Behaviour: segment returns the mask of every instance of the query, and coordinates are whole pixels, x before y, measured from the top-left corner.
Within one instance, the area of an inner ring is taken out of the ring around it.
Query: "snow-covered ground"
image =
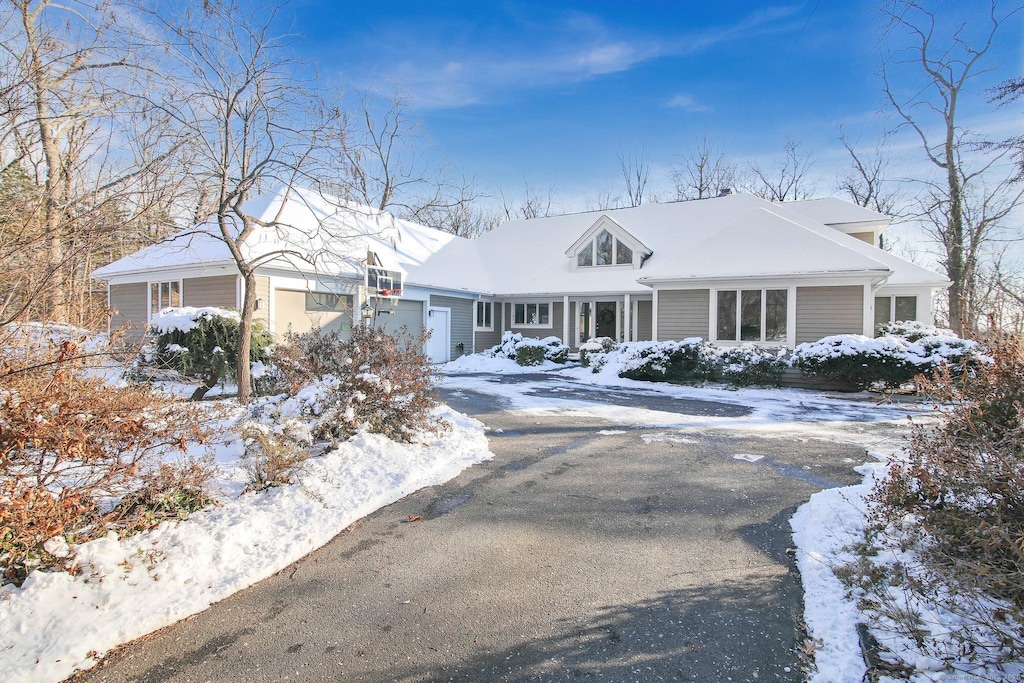
[[[280,570],[324,544],[356,520],[419,489],[448,481],[468,466],[491,458],[482,423],[442,406],[435,417],[452,423],[452,430],[424,444],[399,444],[378,435],[362,433],[329,453],[306,461],[294,485],[240,495],[245,479],[236,464],[243,448],[237,438],[223,438],[213,448],[224,478],[219,483],[222,505],[202,510],[181,523],[165,523],[150,531],[118,541],[116,534],[79,546],[71,559],[78,573],[33,572],[21,588],[6,586],[0,594],[0,680],[5,683],[61,681],[78,669],[91,667],[105,651],[195,613]]]

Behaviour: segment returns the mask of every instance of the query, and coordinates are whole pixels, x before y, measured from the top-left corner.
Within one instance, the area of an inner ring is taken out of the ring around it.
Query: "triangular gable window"
[[[649,250],[644,249],[642,245],[626,233],[607,217],[603,217],[593,228],[576,243],[574,253],[571,249],[566,255],[574,255],[576,268],[585,268],[597,266],[634,266],[634,251],[639,249],[642,255],[649,255]]]

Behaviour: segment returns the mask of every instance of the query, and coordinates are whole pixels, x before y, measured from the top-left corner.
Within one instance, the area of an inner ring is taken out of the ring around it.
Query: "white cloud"
[[[478,40],[468,47],[450,43],[430,45],[424,42],[421,34],[416,41],[401,41],[414,52],[402,61],[388,66],[371,66],[374,75],[363,83],[363,87],[383,93],[399,88],[420,108],[451,108],[492,101],[515,91],[579,83],[605,75],[627,71],[653,59],[698,53],[723,42],[745,38],[768,31],[789,30],[790,26],[782,21],[797,11],[791,7],[752,13],[734,24],[673,36],[622,35],[622,31],[608,29],[596,17],[575,12],[541,22],[520,23],[518,33],[506,40]],[[707,111],[698,105],[681,102],[675,106],[697,106],[693,111]]]
[[[685,93],[679,93],[666,102],[665,106],[671,108],[679,108],[685,110],[683,111],[698,113],[711,111],[711,108],[698,102],[693,96]]]

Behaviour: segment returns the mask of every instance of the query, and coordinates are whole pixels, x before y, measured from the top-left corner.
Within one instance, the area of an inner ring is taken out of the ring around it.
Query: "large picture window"
[[[787,335],[788,305],[788,289],[750,289],[748,290],[721,290],[717,292],[716,312],[717,316],[716,331],[716,340],[721,341],[775,342],[785,343]]]
[[[476,301],[476,308],[475,329],[480,330],[493,330],[493,303],[488,301]]]
[[[165,308],[181,306],[181,285],[180,281],[170,281],[168,282],[158,282],[150,283],[150,314],[155,315]]]
[[[874,302],[875,308],[874,315],[875,331],[877,335],[881,325],[894,321],[910,321],[917,320],[917,296],[885,296],[883,297],[875,297]]]
[[[602,230],[596,237],[581,248],[576,255],[576,267],[606,266],[615,265],[633,265],[633,250],[607,230]]]
[[[517,303],[513,305],[513,325],[520,326],[551,327],[550,314],[550,303]]]

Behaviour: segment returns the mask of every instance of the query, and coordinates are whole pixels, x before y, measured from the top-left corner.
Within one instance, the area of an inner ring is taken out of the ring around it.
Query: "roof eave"
[[[680,283],[708,283],[738,280],[795,280],[834,279],[854,277],[865,277],[887,279],[894,272],[890,269],[859,269],[855,270],[760,273],[738,274],[707,276],[680,276],[658,277],[644,277],[636,280],[641,284],[649,286]]]

